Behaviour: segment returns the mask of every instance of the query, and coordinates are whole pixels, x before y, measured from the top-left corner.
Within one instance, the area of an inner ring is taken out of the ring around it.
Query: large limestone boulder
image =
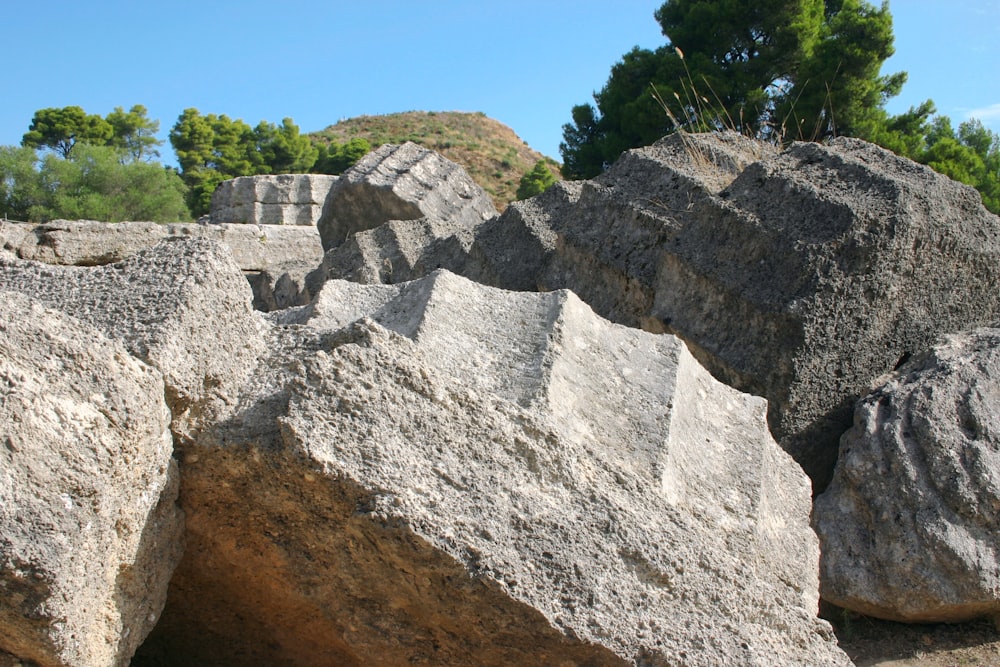
[[[88,667],[128,665],[133,654],[158,619],[166,598],[168,580],[180,557],[182,517],[175,503],[178,480],[161,373],[129,355],[124,346],[79,320],[45,307],[21,294],[3,291],[0,295],[0,663]]]
[[[828,146],[810,143],[796,144],[772,159],[758,162],[745,169],[695,225],[687,225],[671,260],[659,270],[653,315],[696,346],[696,354],[723,380],[769,399],[771,430],[821,487],[831,473],[840,434],[850,425],[853,402],[879,377],[917,351],[928,348],[940,334],[986,324],[1000,313],[1000,218],[986,211],[976,191],[873,145],[850,139],[838,139]]]
[[[482,278],[482,272],[471,256],[478,228],[469,226],[466,222],[454,219],[443,221],[426,218],[414,220],[391,220],[372,229],[356,232],[339,245],[325,253],[319,266],[306,275],[305,288],[311,294],[317,294],[328,279],[339,279],[368,284],[394,284],[424,277],[434,270],[442,268],[476,280]]]
[[[407,141],[401,145],[387,144],[368,154],[342,175],[328,196],[321,216],[317,224],[325,251],[338,246],[355,233],[376,227],[391,220],[406,221],[427,218],[436,222],[447,222],[472,227],[497,214],[489,195],[459,166],[436,153]]]
[[[213,192],[210,208],[211,223],[233,223],[238,224],[315,226],[319,218],[328,193],[337,180],[337,176],[317,174],[281,174],[271,175],[244,176],[224,181]]]
[[[122,341],[131,354],[157,368],[163,375],[167,400],[173,416],[173,430],[179,436],[192,433],[225,417],[236,405],[244,380],[254,369],[263,350],[260,321],[252,309],[250,288],[229,252],[218,244],[203,239],[174,239],[139,252],[118,263],[92,267],[56,266],[0,255],[0,289],[22,292],[49,306],[80,319],[113,339]]]
[[[570,292],[513,293],[478,285],[444,271],[422,280],[390,286],[328,281],[311,307],[275,314],[268,358],[249,379],[236,416],[184,448],[182,498],[188,519],[187,549],[173,581],[162,621],[142,650],[150,665],[164,655],[196,664],[440,664],[849,665],[825,623],[816,618],[818,545],[809,525],[809,481],[767,433],[764,401],[726,387],[707,374],[678,339],[607,323]]]
[[[961,621],[987,615],[1000,617],[1000,410],[1000,329],[983,329],[953,337],[907,365],[857,405],[854,426],[843,438],[835,475],[829,489],[816,499],[814,519],[823,547],[821,571],[823,597],[833,603],[869,615],[906,622]]]
[[[324,279],[336,278],[367,282],[396,283],[417,278],[436,268],[445,268],[485,284],[518,290],[572,289],[603,316],[624,324],[662,331],[663,326],[650,316],[655,294],[656,273],[664,248],[680,227],[693,221],[693,204],[721,191],[748,165],[777,151],[772,147],[735,134],[671,136],[651,147],[627,152],[600,181],[559,182],[537,197],[512,203],[501,217],[488,219],[473,227],[454,228],[392,222],[367,231],[357,232],[342,245],[327,252],[319,271],[308,279],[315,292]]]
[[[86,266],[102,265],[120,261],[167,238],[203,238],[216,241],[229,250],[253,288],[255,309],[266,311],[307,304],[311,297],[305,286],[305,276],[321,262],[323,254],[317,229],[312,226],[296,226],[233,224],[215,224],[131,222],[112,223],[56,220],[48,223],[30,224],[0,221],[0,246],[21,258],[52,264]]]
[[[674,135],[648,147],[629,151],[604,174],[592,181],[557,184],[538,198],[512,204],[502,216],[446,236],[374,229],[327,253],[320,272],[310,277],[311,286],[333,277],[392,283],[441,267],[485,283],[511,289],[572,289],[601,316],[627,325],[677,334],[714,375],[731,385],[769,399],[769,423],[776,437],[822,489],[832,473],[839,437],[850,425],[851,407],[875,379],[941,334],[987,324],[1000,315],[1000,218],[985,210],[976,191],[873,145],[847,138],[824,145],[802,142],[781,152],[738,135]]]

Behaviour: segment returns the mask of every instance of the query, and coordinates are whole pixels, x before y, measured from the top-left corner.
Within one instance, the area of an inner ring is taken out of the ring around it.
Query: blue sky
[[[303,132],[319,130],[345,117],[413,110],[481,111],[513,128],[529,145],[557,159],[561,132],[573,105],[585,102],[605,83],[612,65],[635,44],[652,49],[665,42],[652,15],[660,0],[426,0],[422,2],[270,0],[133,1],[0,0],[0,47],[3,51],[0,145],[18,144],[38,108],[80,105],[89,113],[105,115],[115,107],[144,104],[160,123],[163,139],[185,107],[242,119],[252,124],[292,117]],[[884,71],[909,71],[909,82],[887,108],[896,113],[929,98],[957,123],[973,114],[1000,133],[1000,0],[892,0],[897,52]],[[165,161],[173,162],[168,144],[163,147]]]

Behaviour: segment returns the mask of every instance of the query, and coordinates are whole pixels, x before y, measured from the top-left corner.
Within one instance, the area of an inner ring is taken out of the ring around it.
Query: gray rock
[[[213,193],[210,208],[211,223],[229,223],[263,225],[288,225],[315,226],[329,191],[336,182],[337,176],[317,174],[282,174],[239,177],[221,182]]]
[[[0,258],[0,289],[20,291],[53,308],[61,310],[93,326],[111,338],[123,341],[130,353],[158,369],[163,374],[175,435],[187,434],[224,417],[236,404],[242,383],[252,371],[264,349],[260,322],[251,308],[251,290],[229,252],[216,243],[202,239],[174,239],[139,252],[118,263],[92,267],[54,266],[25,260]]]
[[[203,664],[227,655],[256,664],[346,664],[429,662],[435,664],[849,665],[826,624],[816,618],[818,545],[809,525],[809,481],[767,433],[764,401],[723,386],[698,365],[678,339],[606,323],[569,292],[515,293],[485,287],[441,271],[424,280],[391,286],[329,281],[311,307],[275,314],[271,358],[251,377],[239,411],[210,438],[184,447],[182,496],[188,519],[187,551],[172,585],[163,620],[143,650]]]
[[[305,276],[321,262],[323,255],[318,232],[315,227],[266,225],[207,224],[132,222],[113,223],[57,220],[49,223],[35,224],[0,222],[0,246],[19,257],[52,264],[86,266],[102,265],[122,260],[167,238],[207,238],[218,242],[229,250],[253,287],[255,307],[260,310],[273,310],[308,303],[311,297],[305,286]]]
[[[700,217],[701,225],[688,225],[672,260],[661,267],[653,314],[692,343],[693,352],[722,380],[769,398],[771,431],[822,489],[831,474],[840,434],[849,427],[853,403],[876,378],[893,369],[906,356],[931,345],[938,335],[988,323],[1000,313],[1000,218],[985,210],[976,191],[873,145],[840,138],[830,145],[796,144],[773,159],[750,165],[726,191],[711,218]]]
[[[7,250],[21,258],[53,264],[88,266],[106,264],[121,260],[141,250],[152,246],[170,235],[170,226],[151,222],[106,223],[93,221],[76,221],[56,220],[51,222],[38,224],[26,223],[0,222],[0,244]]]
[[[306,290],[311,294],[318,294],[324,283],[331,279],[341,279],[368,284],[394,284],[424,277],[434,270],[441,268],[473,278],[480,277],[481,273],[470,259],[471,246],[475,240],[475,228],[470,228],[466,221],[452,219],[445,221],[426,218],[412,220],[392,220],[372,229],[354,233],[341,244],[325,253],[319,266],[306,276]]]
[[[167,582],[180,557],[182,518],[175,503],[179,487],[161,373],[130,356],[121,343],[112,341],[90,326],[11,291],[0,294],[0,657],[0,663],[90,667],[126,665],[157,619],[166,599]]]
[[[324,259],[323,268],[309,278],[313,293],[324,276],[392,283],[440,266],[484,283],[510,289],[572,289],[601,316],[622,324],[679,335],[712,374],[734,387],[768,398],[771,431],[822,489],[832,473],[839,437],[850,425],[851,407],[873,379],[893,369],[902,358],[931,344],[937,335],[986,324],[1000,316],[1000,218],[985,210],[976,191],[873,145],[843,138],[828,144],[796,144],[781,153],[738,135],[674,135],[626,154],[602,176],[590,182],[558,184],[533,200],[513,203],[502,216],[446,236],[421,234],[375,229]]]
[[[822,543],[821,577],[823,597],[840,606],[869,615],[906,622],[956,622],[987,615],[1000,616],[1000,460],[1000,329],[983,329],[953,337],[906,366],[857,404],[854,427],[844,435],[837,467],[830,488],[816,499],[814,521]]]
[[[461,167],[432,151],[408,142],[401,145],[385,145],[367,155],[342,175],[330,192],[317,225],[326,251],[341,244],[352,234],[376,227],[391,220],[412,220],[427,218],[435,222],[452,222],[471,227],[497,214],[489,196]]]

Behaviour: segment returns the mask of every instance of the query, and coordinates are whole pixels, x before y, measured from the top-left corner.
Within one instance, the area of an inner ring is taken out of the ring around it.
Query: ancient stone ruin
[[[996,541],[1000,526],[1000,329],[986,328],[947,337],[941,344],[914,359],[856,405],[854,426],[845,435],[832,484],[815,502],[815,526],[824,545],[822,594],[831,602],[878,617],[907,622],[955,622],[996,615],[1000,609],[1000,544]]]
[[[327,194],[317,232],[291,240],[265,226],[66,223],[0,229],[0,665],[404,665],[850,665],[818,610],[820,596],[847,609],[903,621],[958,620],[999,613],[997,553],[997,331],[981,328],[997,319],[1000,220],[985,211],[972,190],[868,144],[847,140],[777,149],[733,135],[676,135],[624,157],[593,182],[562,183],[497,215],[485,194],[454,164],[412,145],[382,147],[345,174]],[[299,278],[284,298],[262,299],[254,274],[297,263]]]
[[[0,221],[0,246],[20,258],[60,265],[92,266],[106,264],[124,259],[165,239],[204,238],[217,242],[230,252],[252,287],[255,308],[262,311],[277,310],[308,303],[310,295],[305,285],[306,275],[314,269],[323,256],[317,228],[307,226],[263,225],[236,223],[203,224],[187,223],[161,224],[146,222],[124,222],[111,225],[101,222],[56,220],[48,223],[33,225]]]
[[[868,390],[871,381],[935,342],[937,335],[991,323],[1000,313],[1000,219],[983,208],[978,192],[876,146],[852,139],[838,139],[827,145],[799,142],[782,152],[737,135],[673,135],[649,147],[629,151],[595,181],[560,183],[537,198],[512,204],[504,214],[473,227],[434,220],[391,221],[340,243],[340,237],[325,236],[326,257],[307,285],[335,276],[365,282],[409,281],[440,266],[483,283],[516,290],[572,289],[601,316],[627,325],[679,335],[712,374],[739,389],[768,398],[770,428],[783,447],[795,457],[821,490],[830,479],[840,436],[850,425],[853,403]]]
[[[277,174],[240,177],[225,181],[213,193],[209,213],[212,224],[232,223],[237,224],[315,226],[319,218],[328,193],[337,180],[337,176],[318,174]]]

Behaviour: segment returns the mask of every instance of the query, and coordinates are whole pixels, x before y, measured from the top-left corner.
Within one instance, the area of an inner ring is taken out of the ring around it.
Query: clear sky
[[[572,105],[591,101],[591,94],[605,83],[612,65],[633,46],[654,48],[666,42],[651,14],[663,0],[349,0],[173,0],[169,2],[154,0],[0,0],[0,49],[3,97],[0,101],[0,145],[18,144],[38,108],[80,105],[89,113],[105,115],[117,106],[146,105],[150,117],[160,121],[162,139],[187,106],[255,123],[292,117],[303,132],[319,130],[345,117],[413,110],[481,111],[513,128],[532,147],[558,160],[562,125],[569,121]],[[897,52],[884,71],[908,70],[910,80],[888,109],[897,113],[928,98],[957,123],[973,114],[1000,133],[1000,0],[892,0]],[[164,145],[164,160],[174,162],[168,144]]]

